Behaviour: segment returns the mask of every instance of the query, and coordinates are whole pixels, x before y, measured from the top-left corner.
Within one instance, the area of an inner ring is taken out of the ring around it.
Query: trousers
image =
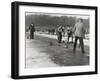
[[[77,43],[78,38],[80,43],[82,53],[85,53],[84,48],[83,37],[79,37],[75,36],[75,40],[73,48],[73,51],[75,54]]]
[[[61,43],[62,39],[62,34],[60,32],[58,35],[58,43]]]
[[[30,39],[34,39],[34,32],[31,31],[30,34]]]

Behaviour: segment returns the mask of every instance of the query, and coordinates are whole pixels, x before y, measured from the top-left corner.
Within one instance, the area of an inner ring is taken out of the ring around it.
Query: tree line
[[[71,25],[69,26],[74,27],[76,21],[76,17],[73,17],[69,16],[71,17],[67,16],[58,16],[44,15],[25,15],[25,26],[28,27],[32,22],[35,26],[36,27],[40,28],[40,29],[44,27],[48,29],[49,28],[57,28],[58,25],[64,26]],[[88,19],[84,19],[84,27],[86,27],[88,34],[89,32],[89,17]]]

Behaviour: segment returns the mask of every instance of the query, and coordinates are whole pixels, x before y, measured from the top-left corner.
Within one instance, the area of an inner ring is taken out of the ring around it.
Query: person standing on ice
[[[81,48],[83,55],[85,53],[84,48],[84,44],[83,40],[85,37],[85,30],[83,20],[84,19],[80,18],[79,17],[78,22],[77,21],[74,27],[73,31],[75,35],[75,40],[73,48],[73,53],[77,52],[76,51],[77,40],[79,40]]]
[[[29,27],[30,33],[30,39],[34,39],[34,35],[35,29],[33,22]]]
[[[61,44],[62,40],[62,26],[59,26],[57,32],[58,39],[58,43]]]

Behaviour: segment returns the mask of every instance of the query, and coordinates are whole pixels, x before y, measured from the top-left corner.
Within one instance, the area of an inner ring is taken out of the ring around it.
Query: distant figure
[[[77,23],[75,25],[73,30],[75,34],[75,41],[73,49],[73,53],[75,53],[76,49],[77,41],[79,39],[80,44],[83,55],[85,53],[84,48],[83,38],[85,37],[85,30],[83,22],[83,19],[79,18]]]
[[[58,37],[58,43],[60,44],[62,40],[62,27],[60,27],[62,26],[58,27],[57,33]]]
[[[30,34],[30,39],[34,39],[34,36],[35,28],[33,24],[33,23],[29,26]]]
[[[52,29],[52,33],[54,36],[55,32],[55,29]]]
[[[72,40],[72,44],[73,42],[73,36],[72,27],[69,25],[67,25],[67,31],[68,41],[69,43],[69,39],[71,36]]]

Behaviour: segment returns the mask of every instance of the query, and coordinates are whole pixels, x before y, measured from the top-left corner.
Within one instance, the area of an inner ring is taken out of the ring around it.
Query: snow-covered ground
[[[26,45],[26,68],[39,68],[39,67],[42,68],[42,67],[55,67],[55,66],[59,66],[53,62],[51,61],[51,59],[49,58],[49,55],[44,53],[44,52],[40,52],[41,50],[35,47],[35,45],[29,46],[30,44],[29,43],[32,43],[34,40],[30,40],[28,39],[26,40],[26,43],[27,45]],[[27,43],[28,43],[28,44]]]

